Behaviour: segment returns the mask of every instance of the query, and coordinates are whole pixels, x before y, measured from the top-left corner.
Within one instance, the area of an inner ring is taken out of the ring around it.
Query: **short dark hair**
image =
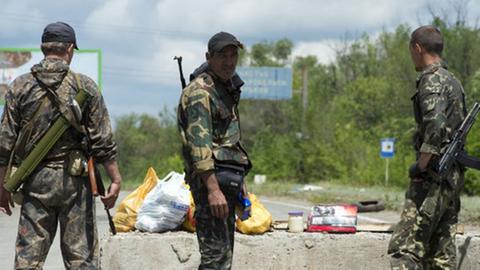
[[[51,54],[58,55],[64,55],[67,51],[68,47],[73,43],[57,42],[45,42],[41,44],[41,49],[44,55],[53,55]]]
[[[421,26],[411,33],[410,46],[414,45],[416,43],[423,47],[426,51],[430,53],[434,53],[441,56],[443,49],[443,37],[440,31],[437,27],[429,25]]]

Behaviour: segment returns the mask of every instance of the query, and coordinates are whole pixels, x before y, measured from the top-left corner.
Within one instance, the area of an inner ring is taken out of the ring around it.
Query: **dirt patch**
[[[340,234],[305,233],[295,234],[281,231],[277,231],[258,236],[236,235],[233,269],[367,269],[372,270],[389,269],[389,263],[386,251],[390,234],[374,233]],[[197,242],[195,234],[184,232],[170,232],[162,234],[147,234],[135,232],[106,237],[102,242],[101,263],[102,269],[197,269],[200,259]],[[457,243],[459,251],[459,261],[463,262],[460,269],[480,269],[480,237],[472,235],[457,236]]]

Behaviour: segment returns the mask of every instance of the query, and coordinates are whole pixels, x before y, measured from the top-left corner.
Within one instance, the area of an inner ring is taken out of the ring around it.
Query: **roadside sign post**
[[[381,145],[381,149],[380,154],[381,158],[385,159],[386,163],[385,170],[385,185],[388,185],[389,179],[389,161],[394,155],[394,145],[395,139],[393,138],[383,138],[385,139],[381,139],[380,143]]]

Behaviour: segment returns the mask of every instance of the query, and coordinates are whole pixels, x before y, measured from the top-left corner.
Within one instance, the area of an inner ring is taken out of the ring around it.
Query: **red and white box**
[[[356,233],[357,217],[357,206],[349,204],[324,204],[312,207],[311,212],[308,217],[307,222],[307,231],[310,232],[341,233]]]

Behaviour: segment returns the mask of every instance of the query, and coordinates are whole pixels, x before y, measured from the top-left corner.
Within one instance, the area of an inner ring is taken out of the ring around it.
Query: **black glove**
[[[416,162],[410,166],[409,171],[409,176],[411,179],[420,178],[424,178],[425,174],[425,171],[422,172],[419,167],[417,162]]]

